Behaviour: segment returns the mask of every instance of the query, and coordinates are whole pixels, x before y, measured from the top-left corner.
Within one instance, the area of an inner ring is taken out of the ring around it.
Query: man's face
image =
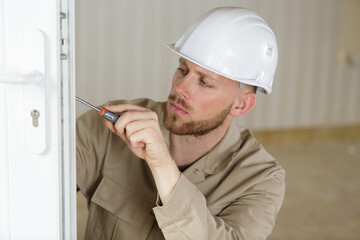
[[[179,66],[174,74],[172,82],[172,88],[168,98],[166,109],[164,115],[164,123],[167,129],[178,135],[190,135],[201,136],[220,126],[228,117],[235,98],[239,90],[238,83],[225,77],[219,75],[201,67],[183,58],[179,58]]]

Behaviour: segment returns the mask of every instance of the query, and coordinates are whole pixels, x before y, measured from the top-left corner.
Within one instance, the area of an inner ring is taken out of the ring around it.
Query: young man
[[[146,99],[139,99],[128,102],[120,101],[111,102],[105,107],[110,111],[122,113],[116,123],[104,122],[93,110],[78,118],[77,129],[77,185],[89,201],[89,215],[85,239],[265,239],[271,232],[284,197],[284,171],[256,140],[247,129],[236,125],[234,118],[245,114],[254,107],[256,101],[255,90],[270,93],[277,62],[277,48],[275,36],[262,18],[252,11],[239,8],[218,8],[209,12],[188,29],[176,44],[168,46],[180,56],[179,66],[174,75],[168,101],[161,103]]]

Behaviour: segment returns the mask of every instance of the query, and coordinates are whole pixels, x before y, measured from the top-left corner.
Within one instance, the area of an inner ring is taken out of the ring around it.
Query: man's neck
[[[169,149],[172,157],[178,166],[187,166],[192,164],[211,150],[212,150],[215,145],[221,141],[225,134],[232,121],[232,118],[227,118],[223,124],[209,133],[199,137],[191,135],[185,135],[181,136],[170,133],[170,145]]]

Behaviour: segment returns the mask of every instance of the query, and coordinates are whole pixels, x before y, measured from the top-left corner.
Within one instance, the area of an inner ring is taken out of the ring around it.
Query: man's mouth
[[[170,101],[170,107],[173,112],[177,114],[182,115],[187,114],[187,112],[179,105],[175,103],[171,103]]]

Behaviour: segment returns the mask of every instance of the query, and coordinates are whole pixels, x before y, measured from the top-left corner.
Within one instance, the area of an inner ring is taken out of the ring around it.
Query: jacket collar
[[[234,120],[230,125],[222,140],[209,152],[203,156],[186,169],[183,173],[191,182],[196,183],[203,181],[205,178],[206,174],[216,174],[220,172],[226,168],[231,162],[234,156],[240,148],[241,144],[241,135],[237,125]],[[163,113],[167,103],[165,103],[162,111],[159,115],[159,122],[160,122],[163,135],[168,146],[169,146],[170,142],[170,134],[163,124]]]
[[[204,171],[209,174],[215,174],[224,170],[231,162],[234,156],[240,148],[241,144],[242,144],[240,130],[239,132],[238,127],[235,121],[233,121],[227,130],[227,131],[223,138],[210,152],[203,156],[204,163]]]

